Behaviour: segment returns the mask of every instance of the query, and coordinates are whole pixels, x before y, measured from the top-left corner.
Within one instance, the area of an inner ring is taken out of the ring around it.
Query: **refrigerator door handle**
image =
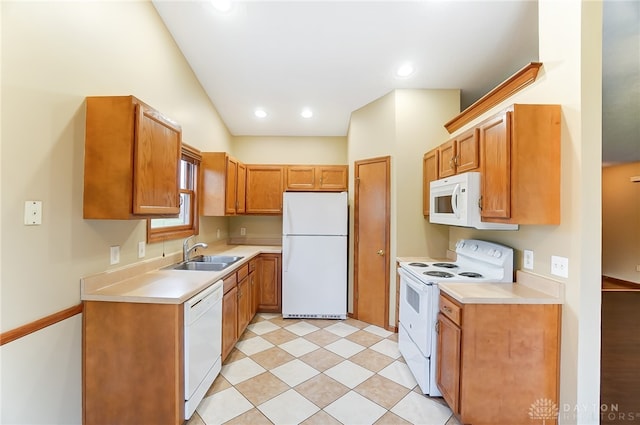
[[[284,218],[286,218],[286,220],[283,224],[283,232],[285,235],[290,233],[291,225],[291,218],[290,203],[288,202],[284,202],[284,206],[286,211],[282,212],[284,213]]]

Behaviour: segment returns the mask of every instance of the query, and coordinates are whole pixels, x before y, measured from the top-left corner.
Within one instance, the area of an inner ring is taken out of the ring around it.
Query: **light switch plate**
[[[120,246],[111,246],[110,249],[110,264],[113,265],[118,264],[120,260]]]
[[[532,250],[524,250],[524,254],[523,267],[527,269],[532,270],[534,269],[534,254]]]
[[[142,258],[146,256],[145,255],[146,246],[144,241],[140,241],[138,244],[138,258]]]
[[[556,256],[551,256],[551,274],[561,277],[568,278],[568,258]]]

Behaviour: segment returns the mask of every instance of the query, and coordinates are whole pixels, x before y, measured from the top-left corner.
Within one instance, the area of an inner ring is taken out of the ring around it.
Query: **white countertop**
[[[124,269],[107,272],[92,276],[86,277],[81,280],[81,299],[87,301],[131,302],[140,303],[180,304],[239,268],[245,264],[252,258],[263,253],[282,253],[281,246],[235,245],[237,246],[217,246],[203,250],[199,250],[197,254],[212,255],[231,255],[244,257],[223,271],[202,271],[161,269],[166,266],[180,261],[180,257],[173,256],[174,260],[163,261],[155,260],[151,262],[135,264]]]
[[[563,304],[563,289],[561,283],[532,273],[516,271],[516,282],[512,283],[438,283],[440,290],[459,302],[463,304]]]

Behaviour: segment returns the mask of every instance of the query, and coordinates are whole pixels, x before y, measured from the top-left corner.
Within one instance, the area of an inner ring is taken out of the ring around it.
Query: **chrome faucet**
[[[191,236],[187,238],[186,238],[183,244],[183,261],[189,261],[189,256],[191,252],[198,248],[202,248],[204,249],[208,247],[209,246],[205,243],[199,242],[201,243],[196,243],[190,247],[189,246],[189,241],[195,237],[196,236]]]

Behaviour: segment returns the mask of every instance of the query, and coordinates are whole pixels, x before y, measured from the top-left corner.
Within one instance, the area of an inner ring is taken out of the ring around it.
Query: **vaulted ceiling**
[[[154,0],[156,9],[232,134],[236,135],[303,136],[342,136],[346,133],[351,112],[397,88],[460,89],[463,109],[530,62],[538,60],[538,17],[536,1],[442,0],[402,1],[312,1],[300,0],[278,1],[265,0],[231,1],[229,10],[221,11],[215,7],[230,0],[186,1]],[[640,45],[638,34],[640,1],[606,1],[605,8],[603,85],[604,115],[603,160],[614,162],[640,157]],[[395,75],[397,68],[406,63],[412,64],[414,72],[405,78]],[[311,110],[312,117],[300,116],[303,109]],[[262,110],[266,116],[255,116],[256,109]]]

